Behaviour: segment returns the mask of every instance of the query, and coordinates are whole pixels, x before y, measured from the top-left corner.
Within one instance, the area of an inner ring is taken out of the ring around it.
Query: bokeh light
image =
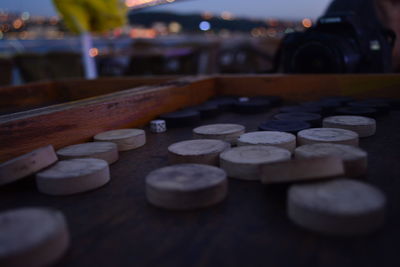
[[[312,27],[313,23],[312,23],[311,19],[307,18],[305,18],[302,20],[302,24],[304,28],[308,28]]]
[[[211,29],[211,24],[207,21],[202,21],[201,23],[200,21],[199,28],[199,29],[203,31],[207,31]]]

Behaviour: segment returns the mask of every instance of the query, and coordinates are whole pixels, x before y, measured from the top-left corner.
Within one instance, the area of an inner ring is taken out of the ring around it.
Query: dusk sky
[[[157,10],[174,11],[184,13],[202,12],[207,11],[214,13],[220,13],[227,10],[237,16],[260,18],[300,18],[309,17],[314,19],[321,15],[331,0],[190,0],[186,2],[180,2],[154,7],[148,10]],[[34,15],[54,15],[55,13],[51,0],[1,0],[0,8],[10,11],[28,11]]]

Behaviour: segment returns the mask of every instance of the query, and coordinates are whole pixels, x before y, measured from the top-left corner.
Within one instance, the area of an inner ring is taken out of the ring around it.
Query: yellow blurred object
[[[114,28],[122,26],[126,23],[126,17],[127,9],[121,0],[53,0],[54,3],[59,12],[62,16],[68,28],[74,33],[93,32],[101,33]]]

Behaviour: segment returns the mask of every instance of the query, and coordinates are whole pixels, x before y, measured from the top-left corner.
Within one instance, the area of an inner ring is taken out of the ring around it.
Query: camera
[[[379,23],[366,23],[358,16],[353,12],[342,12],[338,13],[327,14],[318,19],[316,25],[303,32],[298,32],[287,34],[282,41],[280,49],[280,68],[286,73],[380,73],[391,72],[392,68],[392,50],[394,45],[395,37],[394,32],[383,28]]]

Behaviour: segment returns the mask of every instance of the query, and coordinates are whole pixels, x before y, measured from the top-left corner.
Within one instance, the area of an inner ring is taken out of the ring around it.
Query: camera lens
[[[341,70],[343,69],[342,65],[334,50],[330,49],[331,48],[323,45],[323,44],[315,42],[310,42],[300,47],[296,50],[292,59],[292,69],[297,73],[329,73],[342,72]]]
[[[301,42],[298,42],[297,46],[292,46],[284,52],[285,70],[283,71],[290,73],[346,73],[357,72],[360,64],[361,55],[356,42],[352,39],[328,33],[305,33],[302,37]]]

